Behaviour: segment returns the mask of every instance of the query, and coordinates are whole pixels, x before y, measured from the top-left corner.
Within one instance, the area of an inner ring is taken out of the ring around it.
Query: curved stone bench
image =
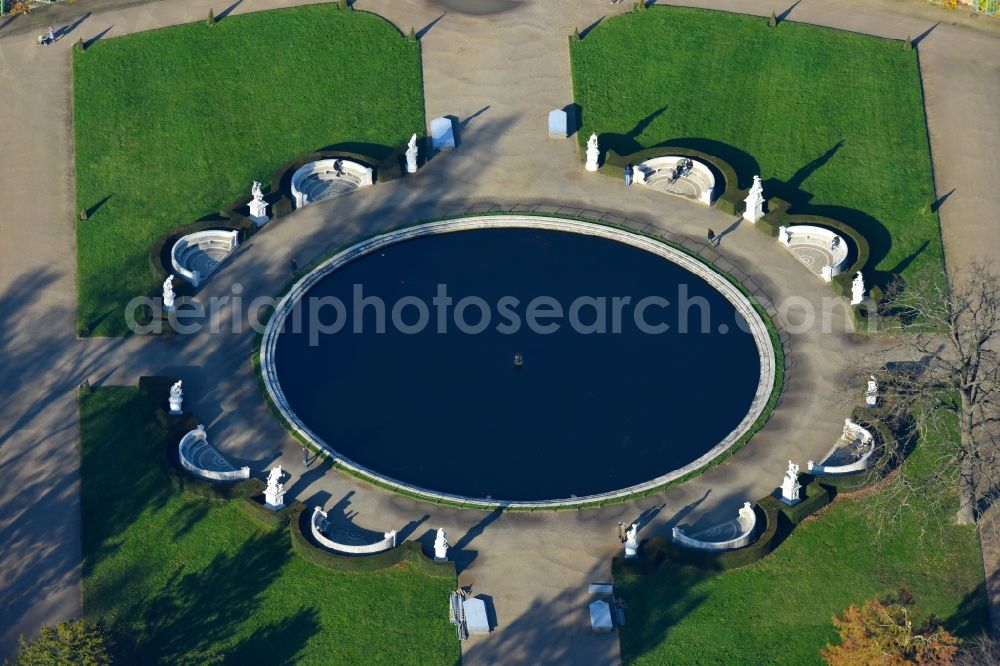
[[[634,167],[634,178],[636,182],[666,193],[694,200],[707,205],[714,203],[715,177],[710,168],[703,163],[693,159],[680,156],[664,156],[647,160]],[[693,164],[689,171],[675,180],[671,177],[679,161],[690,159]]]
[[[850,419],[845,419],[844,430],[840,438],[824,459],[822,464],[816,464],[812,461],[808,461],[807,469],[810,474],[832,476],[850,474],[866,470],[873,463],[873,457],[876,447],[876,442],[871,432]]]
[[[360,188],[373,185],[373,169],[351,160],[340,158],[342,174],[338,176],[334,167],[337,158],[314,161],[296,169],[291,179],[291,191],[297,209],[322,200],[346,194]]]
[[[250,473],[250,467],[237,468],[231,463],[214,447],[208,443],[206,433],[203,425],[199,425],[195,430],[190,431],[181,438],[178,447],[178,451],[180,463],[183,468],[194,475],[210,481],[225,482],[249,479]]]
[[[396,540],[397,532],[393,530],[384,534],[384,538],[380,541],[371,544],[359,545],[338,543],[327,537],[324,532],[328,526],[328,514],[316,506],[311,519],[311,530],[313,538],[323,546],[334,551],[348,554],[359,555],[373,554],[389,550],[396,547]]]
[[[746,502],[739,510],[738,518],[716,526],[692,535],[688,535],[679,527],[674,527],[672,531],[672,538],[674,543],[689,548],[701,550],[731,550],[747,546],[752,542],[755,535],[757,516],[750,502]]]
[[[171,250],[171,261],[174,273],[196,287],[222,263],[228,255],[232,253],[239,244],[239,232],[235,230],[207,230],[183,236],[175,242]]]
[[[778,240],[804,265],[827,282],[844,271],[847,266],[849,248],[844,238],[832,230],[811,225],[795,225],[790,227],[779,227]]]

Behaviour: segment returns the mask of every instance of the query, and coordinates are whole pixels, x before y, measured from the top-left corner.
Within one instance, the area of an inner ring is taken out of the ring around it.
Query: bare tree
[[[949,276],[927,275],[903,285],[899,281],[889,287],[886,304],[907,323],[894,338],[895,345],[888,353],[880,352],[881,366],[879,373],[884,381],[884,417],[897,432],[914,435],[932,432],[945,441],[934,471],[915,482],[912,477],[901,479],[896,490],[922,501],[932,500],[926,484],[944,482],[958,485],[959,506],[955,519],[959,524],[974,524],[992,501],[1000,484],[1000,461],[997,454],[995,427],[999,422],[1000,364],[996,348],[1000,334],[1000,279],[984,263],[974,260]]]

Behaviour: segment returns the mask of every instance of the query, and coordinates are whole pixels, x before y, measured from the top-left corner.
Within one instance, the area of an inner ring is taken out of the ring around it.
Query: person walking
[[[625,525],[622,521],[618,521],[618,534],[620,542],[624,543],[626,539],[625,536]]]
[[[291,258],[291,271],[293,275],[297,274],[298,270],[298,266],[297,262],[295,258]]]
[[[714,247],[718,245],[719,240],[713,229],[709,228],[707,232],[707,239],[710,245]]]
[[[46,36],[47,43],[53,43],[56,39],[53,28],[49,25]]]
[[[633,176],[633,166],[629,163],[625,168],[624,172],[624,176],[625,182],[626,187],[630,187],[632,182]]]

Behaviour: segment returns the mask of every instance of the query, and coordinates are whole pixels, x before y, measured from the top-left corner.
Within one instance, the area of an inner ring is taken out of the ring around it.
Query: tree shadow
[[[933,202],[931,206],[931,212],[938,212],[943,205],[950,197],[956,190],[958,188],[952,188],[950,191],[943,195]]]
[[[312,636],[320,631],[319,613],[316,608],[302,608],[295,613],[277,622],[255,630],[253,634],[232,648],[225,656],[225,662],[231,664],[243,664],[264,663],[274,666],[297,664],[300,660],[303,650]]]
[[[802,0],[796,0],[793,4],[776,16],[777,23],[779,24],[787,19],[787,18],[798,5],[800,4]]]
[[[91,16],[92,12],[88,12],[72,23],[62,27],[54,32],[56,40],[62,39],[63,37],[67,36],[77,29],[83,22]]]
[[[242,4],[243,0],[237,0],[231,4],[227,7],[215,17],[216,22],[218,22],[229,16],[240,4]]]
[[[188,663],[210,661],[223,656],[221,649],[225,637],[233,635],[256,611],[265,592],[279,576],[290,555],[287,531],[275,530],[248,539],[232,554],[218,553],[207,566],[187,574],[181,567],[163,586],[159,595],[152,599],[136,599],[140,606],[129,647],[140,662]]]
[[[105,36],[109,32],[113,29],[114,25],[113,23],[99,33],[92,37],[84,41],[84,49],[90,48],[93,44],[97,42]],[[107,197],[100,203],[102,204],[111,196]],[[88,211],[88,216],[90,214]]]
[[[957,636],[964,638],[969,638],[989,629],[989,600],[985,580],[965,595],[954,613],[943,622],[946,629]],[[998,576],[998,572],[991,572],[994,578]]]
[[[584,29],[579,31],[579,35],[581,39],[585,38],[589,33],[606,19],[606,15],[602,16],[592,23],[584,28]]]
[[[941,22],[937,22],[915,38],[911,39],[911,44],[915,47],[919,45],[923,40],[927,38],[930,34]]]
[[[425,26],[419,30],[415,32],[415,36],[417,40],[421,40],[433,27],[447,15],[447,12],[445,12],[430,22]]]
[[[99,201],[86,209],[88,219],[91,217],[101,208],[112,198],[113,194],[109,194]]]

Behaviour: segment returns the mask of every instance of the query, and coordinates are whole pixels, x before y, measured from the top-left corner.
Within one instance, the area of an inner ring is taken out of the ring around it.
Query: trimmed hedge
[[[149,256],[150,268],[158,286],[149,295],[155,298],[161,296],[160,285],[173,271],[171,259],[171,251],[174,245],[182,236],[211,229],[238,230],[240,243],[244,242],[257,232],[258,228],[254,222],[236,210],[226,212],[227,217],[212,215],[195,222],[175,228],[158,239],[151,248]],[[185,280],[175,280],[173,286],[176,293],[180,296],[191,295],[195,289]]]
[[[779,500],[780,492],[776,490],[776,496],[772,496],[778,509],[786,516],[792,525],[796,525],[806,518],[831,502],[834,494],[832,490],[819,482],[811,474],[801,474],[799,478],[802,486],[800,490],[801,501],[792,507]]]
[[[616,575],[620,572],[639,574],[649,573],[667,561],[711,571],[721,571],[748,565],[761,559],[773,551],[798,524],[833,501],[839,492],[853,492],[879,480],[889,472],[895,459],[893,455],[895,440],[876,418],[878,410],[855,407],[851,418],[872,431],[879,447],[878,458],[868,470],[854,474],[839,476],[800,475],[802,502],[790,507],[779,499],[780,489],[758,501],[753,509],[757,515],[758,537],[751,545],[734,550],[717,552],[688,548],[674,543],[670,537],[658,535],[642,542],[638,557],[633,559],[615,558],[613,568]]]
[[[231,483],[215,483],[193,477],[179,466],[177,444],[181,436],[198,425],[192,415],[169,415],[167,399],[170,387],[178,380],[174,377],[158,376],[144,376],[139,379],[139,391],[148,395],[156,405],[155,417],[164,425],[166,434],[161,460],[162,468],[174,490],[210,500],[236,500],[245,513],[275,529],[289,528],[294,551],[306,560],[338,572],[370,572],[392,567],[403,563],[429,575],[453,578],[457,575],[454,562],[436,562],[424,554],[421,544],[414,542],[405,542],[390,550],[372,555],[354,556],[334,554],[315,545],[303,531],[303,521],[310,518],[306,505],[297,501],[276,512],[263,505],[263,495],[266,488],[265,482],[257,478]]]
[[[728,162],[717,156],[676,144],[669,142],[622,156],[610,149],[606,151],[602,170],[608,175],[624,178],[624,167],[629,164],[636,165],[646,160],[666,155],[675,155],[695,159],[704,163],[709,167],[716,179],[716,195],[715,206],[730,214],[742,213],[743,200],[748,191],[739,189],[737,172]]]
[[[748,565],[761,559],[774,550],[791,528],[786,518],[770,497],[762,500],[754,507],[757,518],[758,537],[751,545],[742,548],[726,551],[709,551],[687,548],[674,543],[669,537],[658,535],[642,542],[638,557],[633,559],[615,558],[613,565],[616,576],[619,571],[631,573],[650,573],[668,560],[678,564],[691,566],[706,570],[721,571]]]
[[[144,376],[139,379],[139,392],[147,394],[157,407],[154,416],[163,427],[166,434],[161,457],[161,467],[175,491],[187,493],[210,500],[240,500],[264,494],[265,484],[259,479],[252,478],[242,481],[226,483],[215,483],[196,478],[182,468],[180,464],[177,445],[183,436],[198,425],[197,420],[190,414],[174,415],[170,414],[168,404],[169,389],[178,379],[174,377],[160,376]]]
[[[376,571],[405,563],[428,575],[453,578],[457,575],[454,562],[436,562],[424,554],[422,547],[418,542],[410,541],[405,542],[392,549],[371,555],[339,555],[315,545],[304,530],[312,516],[305,505],[296,502],[290,515],[289,526],[293,548],[302,558],[326,568],[343,573]]]
[[[888,474],[891,470],[895,459],[892,446],[886,444],[895,441],[878,420],[868,418],[863,409],[858,407],[852,415],[852,419],[873,433],[876,443],[875,461],[865,470],[851,474],[839,475],[813,475],[818,482],[832,491],[835,498],[836,494],[854,492],[874,483]]]

